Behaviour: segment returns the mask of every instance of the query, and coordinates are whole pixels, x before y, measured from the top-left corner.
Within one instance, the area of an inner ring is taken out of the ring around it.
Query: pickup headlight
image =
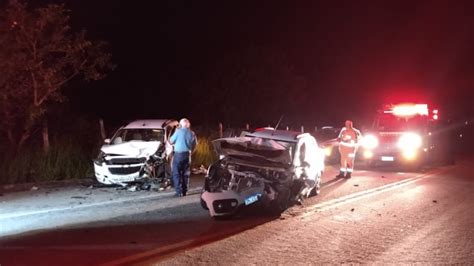
[[[367,135],[363,137],[362,142],[362,146],[367,149],[375,149],[379,144],[378,138],[373,135]]]
[[[397,144],[398,147],[403,150],[412,149],[417,149],[421,147],[422,145],[422,138],[418,134],[412,133],[404,133],[400,138]]]
[[[404,133],[400,138],[397,144],[398,148],[401,149],[403,157],[405,157],[405,159],[412,160],[416,158],[418,149],[421,148],[422,144],[422,138],[418,134],[412,133]]]

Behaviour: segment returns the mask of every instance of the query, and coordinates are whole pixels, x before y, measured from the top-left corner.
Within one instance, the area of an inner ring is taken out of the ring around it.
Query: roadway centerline
[[[320,203],[307,207],[309,210],[300,215],[294,216],[297,218],[303,218],[304,221],[319,211],[321,211],[339,206],[381,193],[402,187],[408,185],[426,178],[432,177],[446,170],[444,169],[439,169],[435,171],[397,182],[355,193],[339,198]],[[225,233],[215,233],[204,236],[199,240],[194,239],[190,240],[187,240],[169,245],[160,247],[141,253],[125,257],[102,264],[103,265],[117,265],[138,263],[154,257],[168,255],[183,249],[197,247],[213,241],[222,239],[233,234]]]
[[[358,192],[352,194],[313,205],[305,208],[309,209],[295,217],[302,217],[305,221],[311,216],[315,215],[318,211],[322,211],[330,209],[362,199],[383,193],[389,191],[400,188],[419,181],[428,178],[430,178],[447,170],[445,169],[438,169],[435,171],[403,180],[385,185],[378,187]]]

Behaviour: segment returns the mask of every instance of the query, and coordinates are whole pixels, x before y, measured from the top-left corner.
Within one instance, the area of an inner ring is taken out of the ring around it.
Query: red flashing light
[[[435,109],[431,112],[433,112],[433,114],[438,114],[438,109]]]
[[[434,114],[433,116],[433,120],[438,120],[438,118],[439,118],[437,114]]]
[[[386,113],[392,113],[397,116],[404,116],[425,115],[429,115],[428,110],[428,108],[427,104],[400,104],[402,105],[397,105],[393,107],[391,111],[386,111]]]

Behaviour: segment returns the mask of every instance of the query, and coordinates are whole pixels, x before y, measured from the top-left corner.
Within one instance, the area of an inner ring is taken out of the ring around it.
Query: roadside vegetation
[[[198,143],[195,151],[192,156],[192,167],[196,168],[201,166],[201,165],[205,167],[207,169],[208,166],[217,159],[217,156],[213,148],[210,137],[202,136],[203,137],[198,137]]]
[[[50,149],[46,155],[43,150],[32,146],[22,149],[21,153],[17,156],[13,158],[3,158],[0,168],[1,177],[0,178],[1,183],[9,184],[16,183],[38,182],[85,178],[93,175],[92,168],[91,151],[82,146],[80,142],[76,141],[72,138],[64,138],[55,141],[51,144]]]
[[[13,158],[7,150],[7,141],[0,141],[0,149],[6,152],[0,153],[0,184],[11,184],[35,182],[42,182],[88,178],[94,178],[93,165],[93,160],[97,156],[99,149],[103,143],[100,133],[98,118],[94,117],[81,117],[71,121],[67,121],[61,120],[59,116],[50,118],[51,138],[50,148],[47,153],[44,152],[41,141],[41,132],[37,132],[32,138],[28,145],[25,145]],[[206,169],[217,157],[213,149],[211,141],[218,136],[217,131],[212,131],[197,130],[198,140],[198,144],[192,159],[192,168],[199,168],[202,164]],[[108,137],[113,134],[116,126],[109,126],[107,129]],[[72,114],[67,114],[68,117],[75,116]]]

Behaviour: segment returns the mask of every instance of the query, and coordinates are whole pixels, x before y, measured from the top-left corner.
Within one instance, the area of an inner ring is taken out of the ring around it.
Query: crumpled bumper
[[[131,182],[135,181],[141,178],[140,174],[140,170],[134,171],[133,173],[125,174],[114,174],[109,170],[109,166],[105,165],[106,164],[98,165],[95,162],[94,165],[95,176],[98,182],[109,185],[113,184],[117,184],[124,185],[124,183]],[[142,164],[138,165],[134,165],[135,169],[140,169],[144,165]]]
[[[220,216],[231,215],[235,213],[239,208],[239,207],[249,205],[261,200],[264,192],[264,186],[262,185],[258,187],[253,187],[241,192],[231,191],[214,192],[210,192],[206,191],[202,193],[201,198],[206,204],[206,205],[209,210],[210,216]]]

